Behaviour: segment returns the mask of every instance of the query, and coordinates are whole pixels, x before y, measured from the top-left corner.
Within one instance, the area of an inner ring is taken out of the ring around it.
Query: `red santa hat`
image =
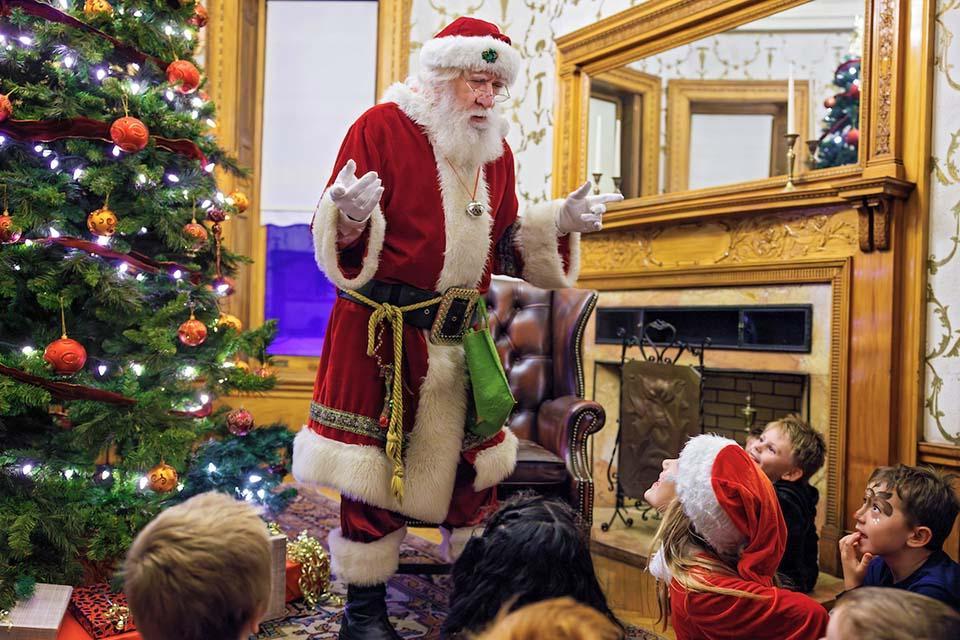
[[[698,532],[714,550],[724,555],[738,557],[737,569],[741,578],[770,586],[784,552],[786,543],[786,527],[775,491],[769,480],[744,450],[735,441],[713,435],[701,435],[689,440],[678,458],[677,495],[684,511]]]
[[[430,71],[446,68],[460,69],[493,73],[512,85],[518,74],[521,60],[518,52],[512,47],[510,38],[501,32],[495,24],[474,18],[461,16],[421,46],[420,60],[422,67]]]

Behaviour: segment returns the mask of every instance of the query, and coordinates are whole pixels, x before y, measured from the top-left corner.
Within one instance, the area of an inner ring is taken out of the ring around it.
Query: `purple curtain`
[[[267,351],[274,355],[316,356],[320,355],[330,312],[336,297],[336,289],[319,270],[315,262],[312,237],[307,224],[287,226],[267,225],[265,318],[278,320],[278,335]]]

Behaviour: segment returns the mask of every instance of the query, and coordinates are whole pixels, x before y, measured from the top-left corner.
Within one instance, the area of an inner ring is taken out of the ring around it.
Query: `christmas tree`
[[[824,105],[829,111],[824,118],[816,154],[816,168],[826,168],[856,163],[858,158],[860,87],[860,57],[852,57],[843,61],[836,69],[833,82],[839,91],[825,100]]]
[[[244,259],[222,242],[223,227],[250,204],[242,192],[226,196],[217,189],[216,171],[242,172],[215,141],[216,113],[193,55],[207,17],[204,8],[189,0],[22,0],[5,0],[0,34],[0,305],[0,482],[0,611],[29,594],[35,581],[76,583],[108,576],[137,533],[161,508],[207,489],[217,489],[278,509],[293,491],[280,488],[292,437],[283,425],[254,429],[253,418],[242,406],[213,408],[213,398],[237,392],[259,392],[275,385],[264,354],[276,330],[272,323],[245,332],[238,319],[221,310],[235,286],[230,277]],[[247,358],[261,361],[251,371]]]

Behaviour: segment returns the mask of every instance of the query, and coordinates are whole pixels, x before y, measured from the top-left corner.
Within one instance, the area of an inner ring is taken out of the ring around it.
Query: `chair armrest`
[[[576,480],[592,478],[587,456],[587,438],[605,425],[605,412],[602,406],[597,402],[570,395],[546,401],[541,406],[538,414],[536,431],[538,443],[566,461],[567,467]]]

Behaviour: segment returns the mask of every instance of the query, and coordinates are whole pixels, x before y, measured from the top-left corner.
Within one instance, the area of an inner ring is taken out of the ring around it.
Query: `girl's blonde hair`
[[[621,640],[625,637],[623,629],[616,625],[605,615],[587,605],[580,603],[569,597],[561,597],[542,601],[522,607],[512,612],[509,611],[515,601],[515,598],[504,605],[493,625],[479,636],[475,636],[475,640],[536,640],[542,638],[550,638],[554,640]]]
[[[685,513],[678,499],[674,499],[667,508],[654,538],[650,556],[662,550],[662,559],[672,578],[687,591],[711,593],[754,599],[760,599],[768,597],[745,591],[714,586],[707,579],[708,573],[739,577],[735,568],[736,558],[724,558],[710,547],[696,531],[690,519]],[[658,621],[665,629],[671,610],[669,597],[670,589],[670,580],[657,579],[657,597],[659,613]]]

